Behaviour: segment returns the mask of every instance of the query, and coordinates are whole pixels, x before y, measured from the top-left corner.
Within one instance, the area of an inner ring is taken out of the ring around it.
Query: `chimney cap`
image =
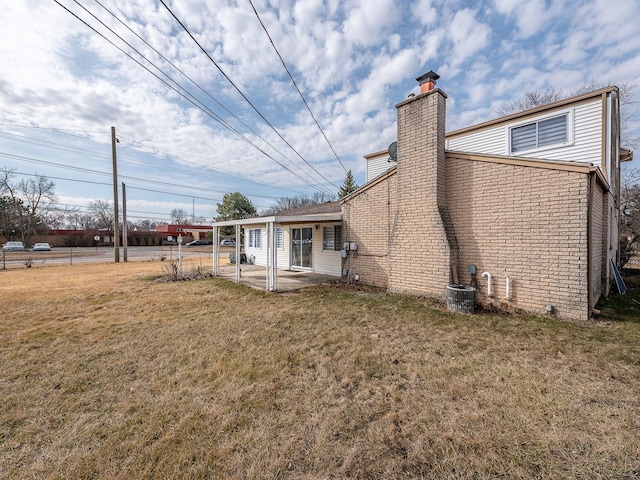
[[[436,81],[440,78],[440,76],[432,70],[418,77],[416,77],[416,79],[419,83],[421,85],[428,82],[433,82],[435,85]]]

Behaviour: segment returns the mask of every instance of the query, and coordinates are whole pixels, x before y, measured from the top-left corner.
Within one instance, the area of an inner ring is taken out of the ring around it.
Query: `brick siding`
[[[524,310],[545,315],[548,304],[557,318],[587,320],[590,312],[589,283],[593,302],[608,291],[610,274],[608,260],[615,257],[617,215],[613,197],[599,180],[591,193],[590,171],[539,165],[528,161],[516,162],[444,151],[445,95],[437,89],[417,96],[398,105],[398,162],[396,167],[366,185],[344,201],[342,207],[345,239],[358,243],[358,255],[350,253],[344,264],[349,268],[349,276],[358,275],[362,283],[384,287],[393,292],[433,296],[444,300],[447,286],[453,280],[452,269],[462,283],[471,283],[469,266],[476,265],[477,302]],[[493,275],[493,296],[488,298],[486,271]],[[506,294],[506,274],[511,280],[510,299]],[[589,239],[589,222],[593,233]],[[594,198],[589,206],[590,192]]]
[[[355,196],[342,207],[345,241],[358,243],[357,255],[350,251],[344,263],[349,272],[348,276],[351,281],[357,275],[362,283],[383,288],[389,288],[389,242],[392,225],[392,212],[395,212],[397,195],[395,170],[386,174],[363,193]]]
[[[451,251],[440,207],[446,206],[445,173],[445,94],[436,89],[405,101],[397,105],[398,119],[398,142],[397,175],[398,206],[394,216],[390,248],[389,289],[394,292],[443,296],[450,281],[450,263]]]
[[[477,266],[477,300],[481,303],[495,303],[546,315],[546,304],[552,305],[554,314],[559,318],[587,319],[589,308],[588,302],[587,233],[589,174],[470,160],[449,156],[447,166],[447,194],[459,248],[459,274],[462,281],[469,284],[468,266]],[[487,279],[480,276],[485,271],[493,274],[493,299],[487,296]],[[511,278],[511,300],[506,300],[506,274]]]

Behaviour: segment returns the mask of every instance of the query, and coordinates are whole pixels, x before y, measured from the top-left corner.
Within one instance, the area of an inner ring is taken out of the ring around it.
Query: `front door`
[[[312,242],[313,228],[291,228],[291,266],[307,268],[312,268]]]

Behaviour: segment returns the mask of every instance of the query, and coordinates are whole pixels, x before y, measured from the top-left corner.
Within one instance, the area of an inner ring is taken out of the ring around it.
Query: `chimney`
[[[420,87],[420,93],[424,93],[434,89],[437,81],[440,77],[438,74],[433,71],[430,71],[416,78],[419,83]]]
[[[390,290],[405,293],[438,295],[446,291],[446,287],[450,282],[451,242],[447,231],[446,196],[445,120],[446,94],[434,86],[438,75],[431,71],[415,79],[420,83],[422,92],[396,105],[398,117],[397,128],[397,199],[396,212],[390,241],[389,280]]]

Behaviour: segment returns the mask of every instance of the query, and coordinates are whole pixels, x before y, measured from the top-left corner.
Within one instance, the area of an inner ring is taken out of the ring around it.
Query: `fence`
[[[107,263],[115,261],[115,252],[113,248],[105,247],[57,247],[48,252],[14,251],[3,251],[0,260],[0,269],[27,268],[56,265],[71,265],[91,263]],[[169,245],[157,247],[128,247],[127,252],[127,261],[131,262],[142,261],[173,261],[178,260],[178,247]],[[212,246],[191,248],[182,247],[182,258],[200,258],[204,263],[212,259]],[[120,262],[124,262],[124,250],[121,246],[119,256]]]

